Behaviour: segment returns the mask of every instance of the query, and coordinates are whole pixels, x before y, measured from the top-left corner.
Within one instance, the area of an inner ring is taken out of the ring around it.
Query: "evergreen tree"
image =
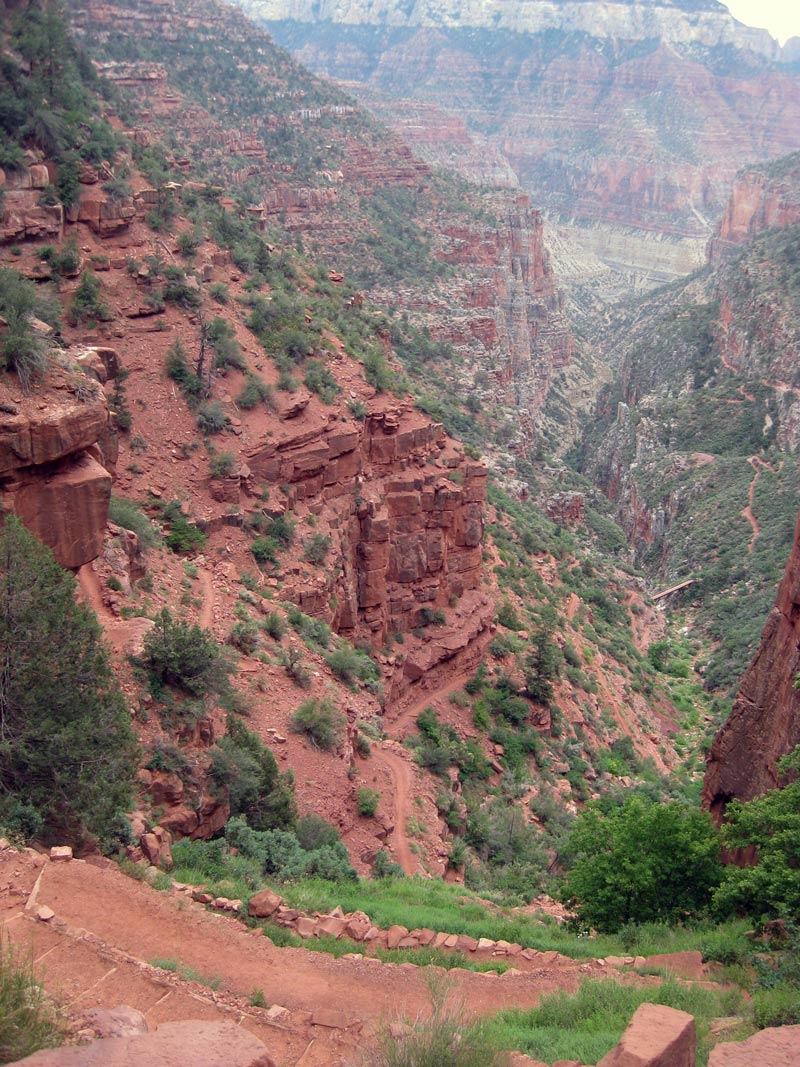
[[[12,515],[0,530],[0,824],[27,812],[29,826],[42,825],[45,838],[69,837],[77,840],[87,833],[108,844],[120,826],[120,815],[128,808],[137,747],[121,691],[114,676],[96,618],[88,608],[75,604],[75,579],[58,565],[52,554]]]

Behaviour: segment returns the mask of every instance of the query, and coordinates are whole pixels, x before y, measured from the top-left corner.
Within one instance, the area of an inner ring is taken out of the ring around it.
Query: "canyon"
[[[780,156],[795,148],[800,101],[797,77],[790,65],[796,41],[782,49],[764,33],[741,25],[719,4],[503,4],[496,12],[466,3],[427,5],[285,5],[276,0],[242,0],[242,6],[311,68],[338,80],[403,134],[426,158],[461,168],[473,179],[516,183],[568,233],[580,261],[599,257],[613,272],[602,284],[606,295],[621,296],[625,285],[658,283],[697,268],[736,171],[748,163]],[[453,146],[466,140],[470,147],[456,156]]]

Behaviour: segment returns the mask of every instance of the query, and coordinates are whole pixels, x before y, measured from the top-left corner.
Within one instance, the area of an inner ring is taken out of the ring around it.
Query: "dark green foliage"
[[[215,453],[211,458],[209,466],[212,478],[224,478],[232,473],[236,465],[236,458],[232,452],[222,452],[220,453]]]
[[[358,792],[358,798],[357,796],[359,814],[366,817],[375,817],[380,799],[380,793],[367,787],[361,787]]]
[[[228,425],[229,421],[222,404],[219,400],[207,400],[200,404],[197,410],[197,424],[202,433],[210,435],[218,434]]]
[[[232,669],[229,659],[210,633],[199,626],[175,617],[165,608],[156,617],[154,626],[145,637],[142,656],[136,661],[147,673],[154,695],[159,699],[165,687],[172,687],[192,698],[203,698],[226,695],[230,689],[229,675]]]
[[[324,403],[329,404],[333,403],[339,391],[338,383],[332,373],[321,360],[309,360],[305,366],[304,381],[306,386],[313,392],[317,394]]]
[[[40,298],[34,285],[12,269],[0,268],[0,313],[7,323],[0,351],[0,363],[16,373],[24,390],[28,392],[34,379],[45,371],[48,360],[48,346],[42,338],[33,328],[30,321],[33,317],[52,322],[57,322],[49,305]]]
[[[356,880],[357,876],[350,864],[347,851],[334,828],[315,816],[313,828],[303,826],[307,818],[298,820],[296,833],[279,830],[256,832],[240,818],[230,820],[226,828],[225,839],[230,846],[237,848],[244,857],[255,860],[259,864],[264,875],[276,877],[284,881],[314,875],[329,880]]]
[[[232,714],[228,718],[227,731],[212,751],[212,775],[216,783],[228,788],[232,815],[242,815],[255,830],[281,829],[285,830],[293,828],[296,818],[296,807],[294,797],[294,781],[290,772],[280,774],[274,757],[263,741]]]
[[[795,922],[785,922],[786,936],[775,947],[773,953],[759,953],[755,960],[757,978],[753,997],[754,1021],[758,1028],[800,1024],[800,931]]]
[[[280,641],[286,630],[286,623],[282,616],[274,610],[267,613],[264,619],[263,625],[266,632],[275,640]]]
[[[187,519],[181,509],[179,502],[173,501],[163,509],[162,518],[170,526],[164,541],[172,551],[178,553],[189,553],[200,550],[206,544],[206,537],[198,527]]]
[[[351,684],[356,680],[364,682],[377,681],[380,676],[380,670],[376,663],[370,656],[342,641],[340,647],[326,657],[326,662],[335,676],[346,683]]]
[[[0,729],[0,779],[4,788],[0,808],[19,799],[40,814],[47,839],[66,834],[77,839],[85,830],[108,846],[112,843],[120,812],[128,809],[136,748],[123,695],[114,677],[94,614],[74,601],[75,581],[12,515],[0,532]]]
[[[259,536],[251,544],[250,548],[253,555],[257,562],[261,564],[268,563],[275,565],[278,563],[278,552],[280,548],[279,542],[275,538]]]
[[[707,812],[698,811],[674,801],[663,804],[651,803],[633,797],[605,816],[592,807],[579,816],[570,834],[569,849],[576,858],[567,880],[565,896],[576,909],[581,921],[602,931],[616,931],[625,923],[661,920],[670,922],[706,911],[722,876],[719,854],[719,837]]]
[[[333,748],[340,742],[345,722],[344,716],[334,708],[333,702],[328,698],[310,698],[299,706],[293,714],[290,721],[290,728],[294,733],[304,733],[314,747],[326,750]]]
[[[180,389],[191,403],[195,403],[202,394],[203,385],[199,377],[190,367],[188,361],[188,355],[182,343],[178,340],[169,348],[167,353],[166,368],[168,376],[177,383]]]
[[[84,271],[81,275],[79,284],[74,294],[73,300],[68,313],[68,320],[73,327],[85,323],[105,322],[113,319],[113,313],[101,298],[102,283],[92,272]]]
[[[209,343],[215,350],[215,366],[219,368],[233,366],[241,370],[246,369],[246,363],[242,354],[240,345],[236,339],[235,330],[231,324],[221,317],[217,316],[206,327],[206,336]]]
[[[531,638],[532,650],[526,658],[525,676],[526,690],[531,699],[548,706],[554,693],[552,681],[558,677],[561,660],[561,653],[544,629],[539,629]]]
[[[247,375],[244,387],[237,397],[237,404],[244,410],[252,410],[261,403],[269,410],[274,410],[274,398],[272,388],[257,375],[252,373]]]
[[[158,543],[158,535],[152,523],[136,503],[128,499],[117,497],[112,494],[109,506],[109,520],[126,529],[135,532],[139,540],[139,544],[142,549],[153,547]]]
[[[330,548],[331,540],[330,536],[316,532],[310,538],[305,547],[304,555],[306,560],[315,565],[320,565],[324,563]]]
[[[758,864],[741,868],[733,866],[726,868],[724,879],[715,897],[715,904],[720,911],[742,910],[756,917],[800,914],[800,780],[798,776],[787,785],[746,802],[734,801],[727,805],[723,839],[728,849],[756,849]],[[779,771],[786,776],[796,776],[800,770],[800,746],[793,753],[779,761]]]
[[[385,850],[381,849],[376,854],[373,865],[372,876],[376,879],[388,879],[401,878],[405,877],[405,873],[402,867],[391,859],[389,855]]]

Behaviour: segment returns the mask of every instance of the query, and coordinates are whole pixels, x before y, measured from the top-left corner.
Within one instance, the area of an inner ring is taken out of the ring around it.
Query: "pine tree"
[[[24,809],[37,825],[41,819],[44,837],[78,840],[88,834],[107,844],[120,824],[120,815],[129,807],[132,776],[135,768],[136,744],[121,690],[113,674],[98,622],[89,609],[74,602],[75,579],[58,565],[52,554],[12,515],[0,530],[0,823]]]

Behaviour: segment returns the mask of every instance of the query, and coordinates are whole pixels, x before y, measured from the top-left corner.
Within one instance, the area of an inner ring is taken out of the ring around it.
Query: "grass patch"
[[[58,1046],[63,1042],[65,1033],[54,1007],[35,978],[31,961],[20,957],[3,939],[0,943],[0,1063],[14,1062],[30,1055],[38,1050]]]
[[[607,979],[591,979],[583,982],[576,994],[570,995],[560,992],[545,996],[537,1007],[529,1010],[514,1009],[500,1013],[488,1023],[488,1033],[496,1047],[519,1050],[532,1057],[549,1063],[561,1059],[577,1059],[584,1063],[596,1063],[615,1046],[638,1006],[645,1002],[667,1005],[692,1014],[696,1021],[698,1037],[698,1066],[705,1065],[713,1041],[708,1038],[711,1019],[738,1013],[742,1003],[739,990],[709,990],[668,979],[658,986],[641,987],[626,985]]]
[[[218,976],[206,976],[176,958],[155,958],[150,961],[151,966],[176,974],[183,980],[196,982],[214,990],[220,989],[222,979]]]

